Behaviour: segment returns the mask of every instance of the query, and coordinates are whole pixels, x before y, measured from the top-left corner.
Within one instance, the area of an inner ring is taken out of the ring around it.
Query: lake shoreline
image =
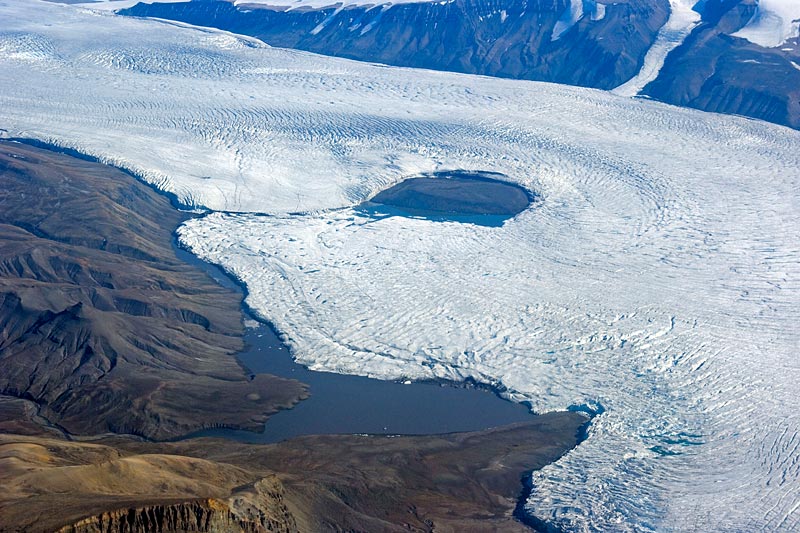
[[[228,289],[234,289],[242,295],[241,304],[242,320],[249,318],[270,329],[275,336],[288,348],[280,333],[272,323],[247,304],[248,289],[245,283],[221,266],[201,259],[180,243],[176,229],[172,234],[172,248],[180,260],[201,268],[217,283]],[[119,170],[155,192],[167,198],[171,204],[181,215],[185,221],[194,218],[201,218],[218,211],[205,210],[197,211],[191,206],[182,203],[174,193],[160,189],[155,185],[148,182],[135,172],[103,161],[101,158],[70,148],[32,138],[10,137],[2,139],[7,142],[14,142],[100,164]],[[471,378],[461,381],[438,379],[413,380],[413,384],[434,385],[464,389],[475,389],[491,393],[504,402],[530,407],[529,402],[513,402],[502,395],[508,391],[504,386],[482,383]],[[496,182],[517,188],[524,192],[529,202],[537,201],[538,196],[525,188],[508,181],[500,179],[490,172],[469,173],[464,179],[480,182]],[[216,428],[236,431],[240,430],[260,435],[263,431],[257,431],[234,426],[221,425],[207,428],[212,429]],[[591,422],[594,413],[571,405],[566,411],[584,411]],[[238,353],[233,355],[237,362],[245,371],[250,372],[249,368],[242,362]],[[378,380],[374,378],[364,378],[398,384],[403,380]],[[455,170],[444,173],[460,175],[461,171]],[[540,413],[531,412],[529,416],[539,416]],[[304,365],[294,362],[299,366],[308,369]],[[178,439],[189,438],[187,434]]]
[[[262,330],[261,334],[273,336],[272,342],[282,344],[278,348],[284,353],[271,355],[283,358],[278,367],[258,368],[259,363],[255,358],[254,344],[263,344],[259,338],[255,338],[257,328],[250,328],[245,333],[245,349],[235,355],[239,364],[253,375],[264,373],[281,377],[299,380],[304,383],[326,381],[322,385],[328,388],[333,386],[332,382],[344,382],[345,390],[354,386],[347,381],[362,381],[361,386],[382,389],[378,400],[391,405],[391,388],[396,388],[398,396],[405,397],[411,387],[429,396],[433,394],[431,388],[446,388],[469,392],[470,396],[442,391],[438,401],[450,401],[457,405],[450,397],[461,396],[460,401],[469,401],[479,397],[481,404],[495,404],[492,408],[507,418],[507,423],[525,422],[541,415],[530,411],[530,405],[525,402],[515,402],[502,396],[508,390],[503,387],[482,383],[470,378],[460,381],[442,379],[406,380],[383,380],[355,375],[313,370],[295,361],[290,349],[273,325],[248,306],[246,302],[248,291],[246,284],[220,266],[203,260],[184,248],[175,236],[173,243],[180,259],[205,270],[210,277],[227,288],[235,289],[242,294],[242,311],[244,318],[257,322]],[[270,421],[277,417],[288,416],[293,411],[315,399],[314,383],[311,383],[310,397],[292,408],[272,415],[266,423],[265,430],[256,432],[234,428],[211,428],[180,437],[179,440],[201,437],[228,438],[242,442],[259,443],[278,442],[269,438]],[[358,434],[431,435],[483,430],[506,425],[502,422],[481,427],[473,426],[458,430],[451,430],[415,432],[353,431]],[[508,411],[519,408],[526,410],[518,417]],[[490,403],[482,396],[489,394],[493,397]],[[350,409],[358,409],[358,405],[350,405]],[[587,420],[591,420],[591,413],[586,413]],[[342,434],[336,431],[327,434]],[[384,390],[390,398],[384,397]],[[460,412],[453,416],[462,416]],[[484,414],[478,411],[477,416]]]
[[[382,446],[379,442],[390,442],[382,440],[392,435],[392,440],[401,439],[410,443],[418,442],[414,439],[423,439],[427,442],[438,439],[456,439],[459,443],[461,438],[485,438],[476,436],[494,434],[498,432],[511,435],[521,432],[520,436],[530,429],[525,428],[541,427],[538,439],[546,439],[549,431],[561,434],[574,425],[578,428],[569,444],[562,440],[557,453],[551,448],[549,452],[551,459],[537,466],[535,470],[559,458],[581,443],[586,435],[586,428],[591,422],[591,413],[582,416],[580,424],[574,415],[565,411],[538,415],[526,413],[529,422],[507,425],[469,432],[460,431],[419,434],[373,434],[368,442],[375,442],[378,447]],[[213,456],[204,446],[204,440],[190,439],[182,437],[178,440],[150,439],[139,436],[130,436],[123,433],[111,433],[83,436],[67,432],[62,436],[78,445],[85,441],[104,443],[115,443],[125,449],[139,449],[146,450],[154,446],[159,448],[174,446],[176,451],[185,449],[193,454]],[[246,305],[247,288],[241,281],[232,276],[216,265],[206,262],[179,246],[175,232],[173,230],[171,245],[178,259],[183,262],[187,262],[182,253],[193,258],[192,262],[196,267],[200,262],[204,265],[203,270],[218,284],[229,289],[234,285],[241,297],[241,309],[242,317],[253,318],[274,332],[274,328]],[[474,394],[490,392],[501,402],[522,407],[522,405],[502,398],[503,389],[471,380],[460,382],[445,380],[426,380],[415,382],[417,386],[434,385],[458,390],[480,389]],[[102,162],[98,159],[69,149],[65,149],[37,141],[22,139],[8,139],[8,141],[20,143],[74,157],[87,161],[100,163],[109,167],[118,168]],[[187,213],[175,196],[160,190],[151,184],[145,182],[133,173],[117,168],[159,194],[169,199],[172,207],[180,211],[180,217],[184,220],[203,215]],[[348,442],[355,438],[357,443],[366,437],[356,434],[321,434],[314,436],[303,437],[296,442]],[[516,480],[523,479],[523,490],[515,500],[517,508],[523,509],[530,492],[524,481],[529,476],[531,463],[527,463],[525,468],[517,469]],[[515,510],[513,515],[516,520],[531,527],[531,522],[523,519]],[[248,372],[247,366],[242,363],[238,352],[233,355],[238,364]],[[396,382],[376,380],[368,378],[359,378],[372,381],[386,383],[405,388]],[[226,446],[234,447],[234,440],[227,439],[219,442],[230,442]],[[295,445],[295,440],[285,443],[289,447]],[[209,269],[216,269],[215,274],[210,274]],[[278,412],[291,412],[293,409],[286,409]],[[251,430],[245,430],[251,434],[259,434]],[[345,374],[333,374],[339,376],[349,376]],[[559,439],[566,438],[562,434]],[[552,430],[545,429],[552,426]],[[252,450],[258,449],[257,445]]]

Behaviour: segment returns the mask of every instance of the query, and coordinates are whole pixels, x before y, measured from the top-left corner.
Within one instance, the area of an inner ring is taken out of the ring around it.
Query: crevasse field
[[[587,440],[560,461],[534,474],[529,512],[569,531],[796,531],[800,526],[800,147],[800,133],[765,123],[686,110],[586,89],[370,65],[270,48],[254,40],[162,22],[127,19],[77,8],[36,2],[0,0],[0,125],[9,135],[33,138],[76,149],[132,171],[187,204],[215,211],[180,228],[180,240],[202,257],[224,266],[247,284],[250,305],[279,328],[300,361],[312,367],[384,378],[471,378],[505,387],[511,400],[529,402],[537,412],[583,405],[598,412]],[[372,219],[352,207],[405,177],[442,168],[497,171],[539,195],[539,201],[500,228],[395,217]]]

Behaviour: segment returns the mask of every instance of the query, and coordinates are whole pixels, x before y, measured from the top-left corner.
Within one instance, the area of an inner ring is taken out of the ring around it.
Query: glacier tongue
[[[530,510],[541,518],[577,531],[794,530],[800,528],[800,439],[795,397],[800,389],[797,353],[800,334],[800,133],[769,124],[637,101],[586,89],[377,66],[271,48],[250,39],[154,21],[132,19],[47,3],[0,0],[0,126],[12,136],[32,137],[80,150],[127,168],[191,205],[224,211],[191,221],[180,229],[180,239],[202,257],[225,266],[247,284],[250,304],[286,334],[298,358],[313,367],[383,377],[469,377],[505,385],[512,400],[528,400],[539,412],[586,404],[601,407],[588,440],[560,461],[535,473]],[[406,176],[443,169],[493,170],[538,193],[541,200],[499,228],[395,217],[372,220],[351,207]]]
[[[624,96],[634,96],[639,94],[645,86],[657,78],[669,53],[682,44],[692,31],[701,22],[701,15],[692,9],[696,2],[689,0],[670,0],[670,15],[664,26],[660,29],[655,41],[645,56],[643,64],[639,72],[632,78],[614,89],[613,93]]]

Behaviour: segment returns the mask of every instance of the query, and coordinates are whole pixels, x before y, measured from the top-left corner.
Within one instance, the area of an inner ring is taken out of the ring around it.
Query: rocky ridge
[[[623,1],[606,4],[585,0],[581,18],[573,22],[569,17],[573,2],[566,0],[520,2],[513,0],[456,0],[449,2],[428,2],[379,6],[342,6],[332,2],[332,7],[320,9],[293,9],[245,4],[235,6],[227,1],[139,4],[121,12],[127,15],[157,17],[217,28],[256,37],[273,46],[299,49],[323,54],[400,66],[434,69],[519,79],[535,80],[610,89],[633,77],[640,68],[646,53],[669,14],[669,3],[665,0],[642,2]]]
[[[73,524],[60,528],[57,533],[103,533],[114,532],[137,533],[196,532],[221,533],[235,531],[246,533],[259,533],[270,532],[293,533],[298,531],[296,522],[283,501],[283,488],[276,479],[263,479],[238,491],[226,500],[209,498],[169,504],[156,504],[135,508],[124,508],[106,512],[80,520]]]

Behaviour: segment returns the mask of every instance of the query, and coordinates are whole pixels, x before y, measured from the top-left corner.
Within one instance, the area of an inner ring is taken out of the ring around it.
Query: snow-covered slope
[[[575,531],[792,531],[800,528],[800,418],[795,407],[800,385],[800,133],[765,123],[686,110],[584,89],[361,64],[266,47],[253,40],[152,21],[121,18],[58,5],[0,0],[0,129],[80,149],[130,169],[187,202],[221,210],[269,212],[272,216],[219,212],[185,225],[180,238],[199,254],[236,273],[248,286],[250,304],[279,327],[302,361],[315,367],[385,377],[467,377],[505,385],[513,399],[529,401],[539,411],[584,404],[599,411],[588,440],[560,461],[535,474],[530,510],[541,518]],[[494,170],[539,193],[542,200],[500,228],[399,218],[367,219],[351,206],[410,174],[444,168]]]
[[[758,45],[766,47],[778,47],[789,39],[800,36],[800,0],[759,0],[757,10],[753,17],[747,25],[732,35],[744,38]]]
[[[231,3],[246,9],[262,7],[276,8],[292,10],[299,9],[320,9],[332,7],[363,6],[371,6],[394,5],[410,3],[422,3],[442,0],[232,0]],[[127,8],[139,3],[157,3],[185,2],[189,0],[97,0],[78,3],[78,7],[85,7],[97,10],[117,10]]]
[[[584,17],[588,15],[592,21],[598,21],[603,19],[605,15],[605,4],[599,4],[593,0],[570,0],[570,4],[555,25],[551,35],[551,40],[555,41],[559,39]]]

